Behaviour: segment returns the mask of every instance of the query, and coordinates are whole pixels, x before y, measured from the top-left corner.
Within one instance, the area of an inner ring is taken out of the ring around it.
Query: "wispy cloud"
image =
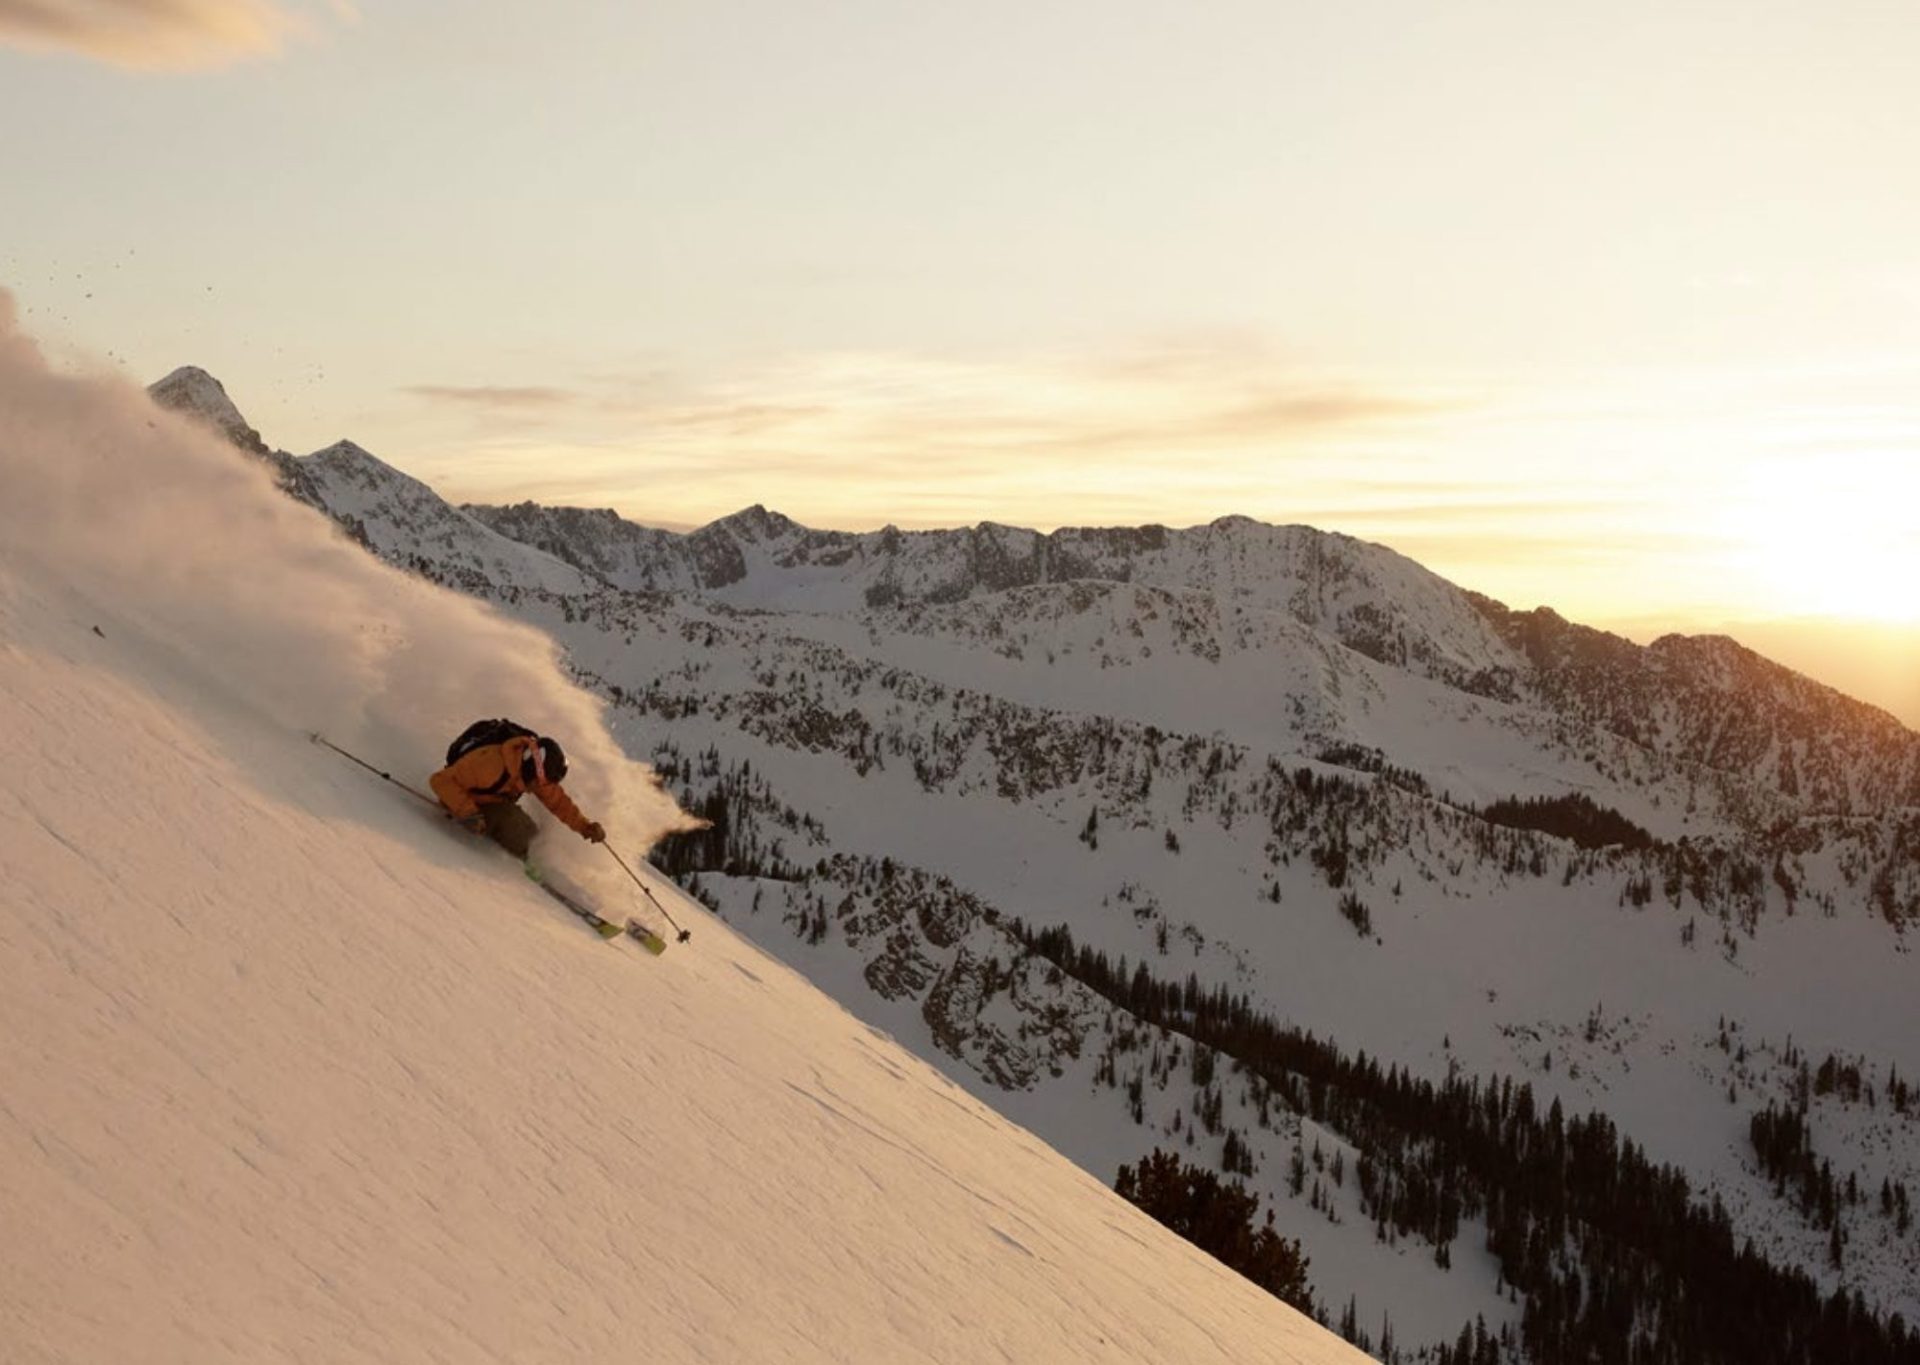
[[[1203,447],[1272,443],[1278,445],[1299,438],[1435,416],[1455,408],[1453,403],[1353,390],[1307,388],[1296,391],[1281,386],[1274,392],[1248,400],[1197,395],[1191,408],[1142,413],[1134,420],[1109,424],[1077,418],[1052,423],[1052,430],[1035,430],[1031,445],[1065,453],[1093,453],[1149,448],[1177,451]]]
[[[1300,441],[1419,423],[1454,412],[1471,400],[1432,390],[1386,390],[1343,376],[1289,369],[1263,356],[1216,352],[1202,361],[1186,352],[1096,363],[1068,355],[971,362],[885,354],[841,354],[793,358],[716,380],[652,371],[635,375],[600,374],[564,380],[554,386],[416,384],[405,393],[465,411],[476,422],[512,410],[567,444],[618,442],[656,458],[683,449],[729,462],[763,456],[779,460],[909,461],[913,467],[961,465],[998,456],[1024,461],[1150,458],[1225,448],[1280,449]]]
[[[564,388],[540,386],[475,386],[416,385],[405,388],[403,392],[422,399],[475,409],[490,410],[546,409],[576,406],[582,402],[581,395]]]
[[[1323,493],[1482,401],[1482,395],[1433,386],[1389,385],[1362,376],[1308,367],[1230,337],[1117,353],[1046,353],[981,359],[871,352],[789,356],[716,376],[661,368],[541,377],[539,384],[414,384],[404,391],[454,425],[442,439],[451,491],[478,502],[530,497],[614,506],[651,521],[697,522],[758,501],[827,525],[938,525],[980,519],[1057,525],[1064,508],[1076,519],[1204,521],[1227,510],[1277,516],[1318,484]]]
[[[309,19],[271,0],[0,0],[0,43],[31,50],[74,53],[119,66],[142,69],[202,69],[279,53],[289,40],[312,31]],[[358,13],[346,0],[330,0],[335,18],[351,23]]]
[[[1514,500],[1465,496],[1452,500],[1428,502],[1413,501],[1397,496],[1385,496],[1373,500],[1315,504],[1309,514],[1327,526],[1342,527],[1360,523],[1415,527],[1431,524],[1454,526],[1469,522],[1479,525],[1512,524],[1542,528],[1536,533],[1543,537],[1557,534],[1557,528],[1569,522],[1591,524],[1611,505],[1600,501],[1550,500]],[[1482,490],[1455,484],[1447,492],[1470,495]],[[1642,509],[1631,503],[1614,503],[1623,516]]]

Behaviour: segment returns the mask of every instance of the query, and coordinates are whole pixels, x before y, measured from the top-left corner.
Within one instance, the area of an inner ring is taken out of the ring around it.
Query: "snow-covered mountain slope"
[[[0,1221],[0,1342],[9,1361],[845,1360],[1350,1361],[1359,1354],[1175,1237],[660,884],[695,940],[658,960],[592,938],[488,849],[465,842],[412,798],[308,743],[296,722],[315,723],[409,775],[430,763],[449,714],[468,714],[480,661],[497,655],[495,687],[562,724],[585,777],[581,796],[627,839],[643,843],[675,816],[636,765],[624,764],[532,633],[375,563],[185,426],[155,426],[135,393],[51,376],[17,336],[0,335],[0,693],[0,851]],[[611,904],[619,883],[576,875]]]
[[[1516,614],[1427,576],[1400,583],[1389,552],[1302,599],[1294,530],[1228,522],[1188,532],[1025,533],[994,527],[887,540],[805,530],[757,507],[681,539],[622,531],[616,517],[526,507],[475,514],[594,576],[583,592],[469,585],[562,643],[575,675],[613,703],[613,726],[715,829],[667,842],[662,861],[731,922],[1104,1179],[1158,1145],[1239,1175],[1307,1248],[1322,1309],[1430,1359],[1481,1318],[1501,1360],[1557,1359],[1621,1347],[1596,1319],[1567,1310],[1602,1282],[1683,1360],[1702,1327],[1660,1296],[1693,1278],[1688,1301],[1722,1307],[1857,1294],[1868,1313],[1920,1315],[1909,1190],[1920,1183],[1915,924],[1920,918],[1920,816],[1910,798],[1920,736],[1725,642],[1670,640],[1647,650],[1541,613]],[[1800,1280],[1727,1291],[1728,1268],[1648,1259],[1643,1228],[1610,1225],[1617,1198],[1563,1208],[1553,1189],[1619,1190],[1645,1160],[1697,1210],[1664,1244],[1753,1246]],[[1561,1137],[1528,1126],[1552,1109],[1621,1154],[1595,1171],[1514,1174]],[[437,576],[434,550],[397,540],[383,554]],[[1452,1134],[1460,1112],[1503,1113],[1499,1133]],[[1350,611],[1385,583],[1404,593],[1389,614]],[[1361,629],[1377,618],[1406,622],[1407,649]],[[1099,576],[1052,577],[1071,543]],[[1447,1087],[1410,1122],[1405,1087]],[[1182,562],[1172,584],[1142,576],[1156,556]],[[905,593],[869,595],[882,561]],[[1326,556],[1373,551],[1324,536]]]
[[[510,591],[517,588],[536,588],[563,593],[584,592],[593,581],[570,564],[501,535],[449,505],[425,485],[391,467],[352,442],[345,440],[297,460],[296,465],[319,495],[328,511],[371,549],[391,561],[426,572],[449,585],[475,591]]]
[[[530,502],[508,507],[464,506],[463,511],[507,537],[564,560],[607,584],[634,591],[685,592],[707,586],[703,573],[717,580],[725,574],[708,568],[697,554],[682,550],[682,536],[632,523],[610,510],[543,507]]]
[[[1478,596],[1474,602],[1532,665],[1532,684],[1559,715],[1715,773],[1726,774],[1806,810],[1841,815],[1920,807],[1920,737],[1892,716],[1771,661],[1727,637],[1666,635],[1647,647],[1566,621],[1547,607],[1520,614]]]

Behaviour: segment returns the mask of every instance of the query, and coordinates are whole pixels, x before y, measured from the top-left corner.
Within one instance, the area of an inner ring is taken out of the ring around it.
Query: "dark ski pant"
[[[535,821],[513,802],[498,802],[479,807],[487,836],[518,858],[524,861],[528,856],[531,844],[539,830]]]

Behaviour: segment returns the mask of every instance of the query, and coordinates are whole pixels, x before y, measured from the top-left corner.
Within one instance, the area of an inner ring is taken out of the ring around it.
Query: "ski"
[[[625,934],[637,941],[650,955],[659,956],[666,950],[666,942],[659,935],[648,929],[636,920],[629,918],[625,927]]]
[[[604,939],[611,940],[620,937],[623,933],[637,942],[652,955],[658,956],[665,952],[665,942],[636,921],[629,918],[623,926],[605,918],[548,882],[536,865],[529,861],[523,865],[528,878],[573,914],[582,919]]]
[[[622,931],[622,927],[605,918],[548,882],[538,867],[529,860],[523,864],[526,877],[569,911],[583,920],[605,939],[616,938]]]
[[[572,913],[584,921],[604,939],[610,940],[619,936],[623,930],[620,926],[606,919],[587,907],[578,903],[566,894],[541,882],[542,889],[551,897]]]

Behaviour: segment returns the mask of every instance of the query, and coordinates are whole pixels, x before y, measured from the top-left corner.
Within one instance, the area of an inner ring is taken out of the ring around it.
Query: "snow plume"
[[[288,37],[307,31],[307,22],[269,0],[0,0],[0,41],[35,50],[66,50],[125,67],[181,69],[205,68],[248,57],[278,53]],[[347,20],[353,13],[335,5],[335,15]]]
[[[569,793],[625,847],[638,848],[691,821],[656,784],[649,768],[626,758],[603,724],[601,702],[563,677],[552,641],[467,599],[389,568],[343,537],[330,522],[276,490],[266,467],[199,426],[158,409],[141,390],[117,378],[57,375],[15,323],[12,299],[0,290],[0,611],[20,583],[77,594],[115,637],[144,639],[163,653],[216,736],[222,714],[249,709],[297,732],[318,730],[416,787],[439,765],[447,741],[476,716],[508,715],[560,739],[570,755]],[[548,856],[583,869],[611,864],[571,837],[542,840]],[[315,761],[344,762],[315,749]]]

